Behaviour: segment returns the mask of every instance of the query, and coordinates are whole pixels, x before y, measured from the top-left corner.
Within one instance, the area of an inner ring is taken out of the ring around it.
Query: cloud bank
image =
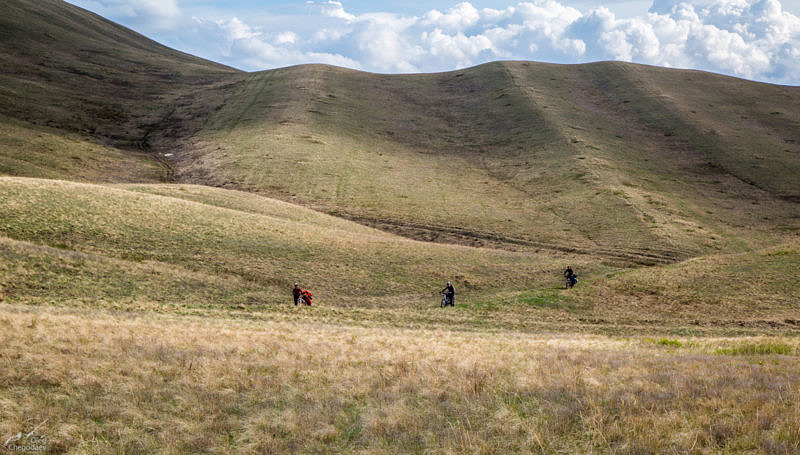
[[[605,6],[582,11],[552,0],[535,0],[516,3],[501,9],[478,9],[468,2],[458,3],[446,10],[432,10],[416,16],[382,12],[353,14],[340,1],[310,1],[290,14],[263,14],[244,17],[202,17],[191,13],[192,1],[164,0],[88,0],[74,3],[121,22],[173,47],[246,70],[259,70],[304,63],[326,63],[375,72],[395,73],[444,71],[502,59],[530,60],[561,63],[578,63],[602,60],[620,60],[661,66],[698,69],[769,82],[800,85],[800,18],[784,10],[778,0],[655,0],[647,14],[631,18],[618,18]]]

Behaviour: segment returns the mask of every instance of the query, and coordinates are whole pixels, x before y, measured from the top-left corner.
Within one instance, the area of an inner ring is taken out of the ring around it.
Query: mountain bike
[[[564,288],[572,288],[578,281],[577,275],[575,274],[570,277],[566,277],[566,287]]]
[[[449,299],[447,294],[441,293],[442,295],[442,299],[440,305],[441,308],[443,308],[449,305],[450,306],[454,306],[454,305],[450,299]]]

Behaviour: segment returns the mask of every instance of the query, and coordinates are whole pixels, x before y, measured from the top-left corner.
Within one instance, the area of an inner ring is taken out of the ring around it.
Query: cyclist
[[[577,276],[571,267],[572,266],[568,266],[564,272],[563,273],[563,274],[567,281],[567,287],[571,288],[572,287],[577,283]]]
[[[448,281],[445,288],[440,291],[440,294],[444,294],[445,295],[450,306],[454,306],[454,297],[455,293],[454,286],[450,283],[452,282]]]

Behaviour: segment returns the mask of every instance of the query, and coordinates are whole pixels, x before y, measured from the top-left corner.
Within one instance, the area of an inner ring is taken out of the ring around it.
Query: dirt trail
[[[485,247],[515,251],[520,250],[541,249],[568,254],[581,254],[603,257],[607,263],[631,266],[650,266],[674,263],[689,258],[687,254],[676,250],[654,249],[645,250],[637,249],[617,249],[601,247],[593,248],[580,248],[528,239],[510,237],[495,233],[475,231],[452,226],[430,225],[401,221],[372,218],[332,211],[328,214],[415,240],[431,242],[456,244],[474,247]]]

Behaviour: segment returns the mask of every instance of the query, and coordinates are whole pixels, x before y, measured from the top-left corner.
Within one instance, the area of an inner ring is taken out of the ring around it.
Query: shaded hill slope
[[[179,105],[192,105],[190,116],[201,116],[221,103],[220,87],[228,83],[226,77],[238,74],[233,69],[170,49],[132,31],[75,6],[56,0],[9,0],[3,2],[3,13],[0,17],[0,125],[4,129],[0,141],[0,172],[8,174],[103,181],[135,181],[152,180],[153,161],[146,154],[129,152],[124,157],[108,147],[113,146],[136,150],[147,144],[149,134]],[[91,153],[75,153],[77,141],[82,148],[92,149]],[[51,139],[49,146],[41,146],[41,136]],[[163,178],[165,173],[161,168],[155,177]],[[57,136],[70,136],[59,142]]]
[[[251,74],[198,134],[178,147],[175,165],[180,180],[261,192],[417,238],[513,248],[542,248],[596,253],[612,261],[643,264],[664,263],[714,251],[737,251],[770,243],[774,237],[793,237],[800,224],[797,190],[800,171],[798,88],[767,85],[709,74],[614,63],[566,66],[507,61],[448,73],[421,75],[377,75],[318,65],[302,66]]]

